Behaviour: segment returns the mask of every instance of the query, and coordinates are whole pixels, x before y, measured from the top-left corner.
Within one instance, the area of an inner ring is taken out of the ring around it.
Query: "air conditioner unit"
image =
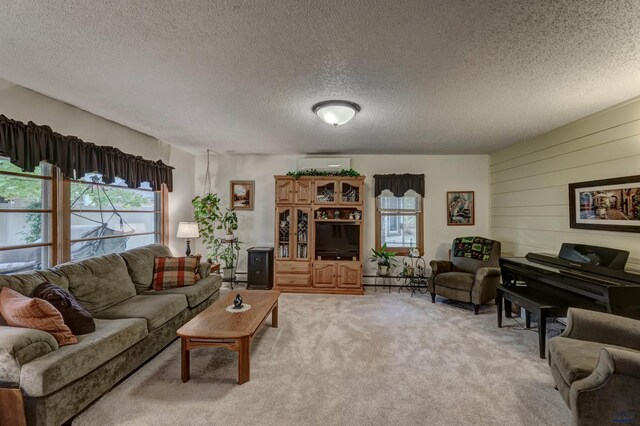
[[[350,158],[334,158],[330,157],[328,158],[305,158],[297,160],[297,170],[300,171],[314,169],[321,171],[339,171],[343,169],[351,169]]]

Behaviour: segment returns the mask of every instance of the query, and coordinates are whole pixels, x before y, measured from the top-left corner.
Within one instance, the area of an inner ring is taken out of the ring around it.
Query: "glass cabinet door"
[[[295,260],[308,260],[310,257],[309,246],[310,210],[309,208],[295,208],[296,216],[295,227],[296,233],[294,237],[295,245]]]
[[[357,180],[344,180],[340,182],[340,204],[361,204],[362,200],[362,182]]]
[[[315,182],[314,189],[314,199],[315,203],[320,204],[333,204],[337,203],[337,185],[336,181],[331,181],[319,180]]]
[[[276,209],[278,221],[277,224],[276,239],[277,239],[276,255],[277,259],[291,259],[292,255],[291,249],[292,209],[291,207],[279,207]]]

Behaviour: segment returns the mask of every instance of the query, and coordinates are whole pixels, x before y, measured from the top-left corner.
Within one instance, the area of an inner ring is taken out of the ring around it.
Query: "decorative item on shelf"
[[[397,253],[389,251],[388,252],[386,242],[379,250],[372,248],[373,255],[369,258],[371,262],[377,262],[378,266],[377,274],[381,276],[385,276],[389,275],[390,271],[390,267],[396,264],[395,255]]]
[[[362,216],[362,213],[360,211],[356,210],[354,213],[354,219],[356,220],[360,220]]]
[[[360,173],[352,169],[343,169],[339,171],[320,171],[316,169],[306,169],[293,172],[289,172],[285,175],[292,177],[297,180],[301,177],[306,176],[326,176],[349,177],[356,177],[361,176]]]
[[[412,257],[420,257],[420,252],[418,248],[416,247],[411,247],[409,251],[409,256]]]
[[[231,209],[238,210],[254,210],[254,181],[230,181]]]
[[[322,219],[322,211],[318,210],[316,212],[316,219]]]
[[[350,221],[351,220],[355,220],[355,216],[354,212],[350,212],[348,217]]]
[[[191,255],[190,240],[192,238],[199,238],[198,224],[195,222],[179,222],[178,227],[176,238],[186,238],[186,249],[185,253],[187,257]]]
[[[241,309],[243,306],[243,300],[240,294],[236,294],[235,298],[234,299],[234,308],[237,309]]]
[[[334,219],[340,219],[341,215],[341,214],[340,210],[335,210],[333,216]]]

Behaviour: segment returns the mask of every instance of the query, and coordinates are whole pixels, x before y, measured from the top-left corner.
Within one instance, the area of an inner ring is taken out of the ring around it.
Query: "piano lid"
[[[537,253],[528,253],[525,259],[539,264],[554,265],[565,269],[558,272],[570,274],[578,274],[582,271],[592,274],[605,276],[630,282],[636,284],[640,284],[640,275],[635,273],[628,272],[624,270],[629,255],[628,251],[614,249],[603,247],[569,243],[563,243],[561,249],[559,256]]]

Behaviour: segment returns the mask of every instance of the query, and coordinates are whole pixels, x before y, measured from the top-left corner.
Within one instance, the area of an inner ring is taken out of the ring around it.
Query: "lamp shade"
[[[196,222],[179,222],[177,234],[177,238],[198,238],[199,236],[198,226]]]
[[[313,106],[312,110],[322,121],[335,127],[342,125],[350,121],[360,110],[360,106],[352,102],[346,101],[335,100],[333,101],[327,101],[321,102]]]

